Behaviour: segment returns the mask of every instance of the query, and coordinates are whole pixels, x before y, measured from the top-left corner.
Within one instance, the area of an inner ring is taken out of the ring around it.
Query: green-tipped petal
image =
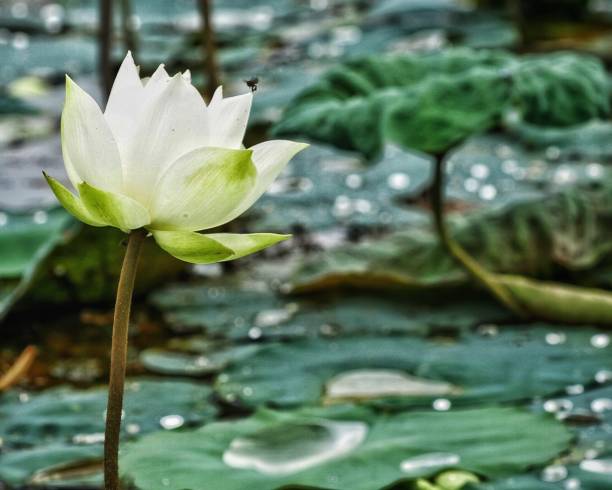
[[[101,221],[97,220],[92,216],[79,198],[73,194],[64,186],[60,182],[44,173],[43,173],[48,184],[58,200],[65,209],[72,215],[79,220],[89,225],[99,227],[107,226],[108,224]]]
[[[173,256],[184,261],[196,264],[207,264],[214,263],[226,260],[234,254],[233,250],[229,249],[218,241],[208,237],[208,236],[194,232],[176,231],[161,231],[151,230],[156,241],[161,248]]]
[[[205,147],[190,152],[182,156],[161,176],[154,193],[151,211],[153,222],[151,228],[159,230],[194,231],[215,227],[226,223],[236,207],[249,195],[257,180],[257,172],[251,158],[253,151]]]
[[[237,259],[260,251],[285,240],[289,239],[292,235],[285,235],[269,233],[239,234],[232,234],[220,233],[218,234],[209,234],[205,235],[219,242],[234,251],[233,255],[223,260],[226,261]]]
[[[90,214],[96,220],[107,223],[120,229],[125,232],[143,227],[150,223],[150,217],[148,211],[138,202],[126,196],[98,189],[84,182],[79,184],[78,188],[82,202]]]

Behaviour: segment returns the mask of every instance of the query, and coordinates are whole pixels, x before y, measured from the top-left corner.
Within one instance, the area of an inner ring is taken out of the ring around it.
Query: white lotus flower
[[[63,206],[78,219],[93,226],[114,226],[126,232],[141,228],[149,230],[162,248],[179,258],[196,264],[234,259],[262,249],[289,236],[265,233],[242,235],[217,233],[205,235],[196,232],[225,224],[242,214],[261,196],[294,155],[308,145],[284,140],[267,141],[246,149],[242,146],[252,100],[252,93],[223,99],[222,88],[218,87],[208,107],[192,84],[188,72],[169,77],[162,64],[150,78],[142,80],[129,52],[118,71],[105,111],[70,78],[66,77],[66,99],[61,121],[62,148],[66,170],[78,196],[72,193],[53,178],[46,176],[50,186]]]

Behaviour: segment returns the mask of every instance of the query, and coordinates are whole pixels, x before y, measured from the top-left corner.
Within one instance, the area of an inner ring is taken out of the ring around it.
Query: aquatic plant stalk
[[[495,277],[474,260],[467,252],[450,234],[444,217],[444,189],[445,163],[448,152],[435,155],[433,188],[432,189],[432,209],[436,231],[441,242],[448,252],[464,269],[471,277],[483,286],[501,303],[521,318],[528,317],[527,312],[506,287],[496,281]]]
[[[209,100],[213,95],[216,89],[220,84],[220,80],[216,52],[216,47],[214,29],[212,17],[212,0],[199,0],[199,5],[202,22],[202,28],[201,32],[202,38],[202,46],[205,72],[204,74],[207,81],[205,89],[205,94]]]
[[[131,52],[134,58],[138,60],[137,46],[136,33],[133,22],[133,13],[131,0],[120,0],[121,14],[121,23],[123,39],[126,50]]]
[[[127,359],[129,319],[136,273],[141,248],[147,233],[141,229],[130,232],[129,236],[118,285],[114,315],[112,339],[110,373],[104,444],[104,472],[105,490],[119,490],[118,457],[125,376]]]
[[[99,22],[98,41],[99,75],[103,99],[107,100],[112,87],[113,81],[111,70],[112,34],[113,4],[113,0],[99,0]]]

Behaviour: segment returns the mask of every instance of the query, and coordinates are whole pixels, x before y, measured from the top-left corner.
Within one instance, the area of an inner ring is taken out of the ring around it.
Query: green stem
[[[98,34],[99,66],[99,71],[100,81],[102,88],[102,95],[105,101],[108,99],[112,86],[111,60],[112,38],[113,0],[99,0],[99,30]]]
[[[136,34],[132,19],[132,9],[131,0],[121,0],[120,4],[121,10],[121,24],[124,44],[127,50],[131,51],[134,59],[138,60],[137,51],[137,47]]]
[[[444,181],[446,153],[435,155],[434,176],[432,194],[432,208],[434,217],[435,227],[440,240],[450,255],[455,258],[472,278],[482,285],[502,304],[522,318],[528,316],[526,312],[509,291],[495,280],[494,276],[476,262],[458,242],[454,240],[449,232],[444,215]]]
[[[123,262],[118,285],[114,316],[112,339],[109,390],[106,418],[104,453],[104,470],[105,490],[119,490],[120,486],[118,471],[118,459],[120,432],[125,377],[127,358],[129,319],[137,266],[141,248],[146,236],[145,230],[134,230],[129,235],[126,253]]]
[[[199,0],[199,5],[202,22],[202,45],[205,73],[204,73],[206,81],[205,94],[209,101],[220,83],[220,79],[216,53],[216,48],[214,28],[212,18],[212,0]]]

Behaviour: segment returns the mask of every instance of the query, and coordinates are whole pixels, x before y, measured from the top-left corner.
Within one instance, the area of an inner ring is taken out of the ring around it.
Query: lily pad
[[[83,436],[101,434],[104,430],[104,414],[108,394],[105,388],[80,391],[60,387],[37,394],[30,394],[22,391],[4,394],[0,406],[1,419],[0,427],[5,445],[9,447],[32,445],[44,441],[78,442],[87,438]],[[162,381],[150,379],[130,380],[126,386],[125,414],[123,420],[124,435],[147,432],[163,428],[161,420],[167,415],[178,414],[183,420],[184,425],[197,425],[214,418],[216,409],[209,399],[211,391],[208,386],[187,381]],[[139,428],[135,431],[127,428],[134,424]]]
[[[0,480],[23,482],[39,471],[51,469],[57,465],[101,457],[104,432],[104,415],[107,398],[107,389],[99,388],[81,391],[63,387],[46,390],[40,394],[15,391],[4,394],[0,400],[0,427],[5,451],[0,464]],[[164,381],[149,379],[133,379],[126,384],[122,437],[127,440],[149,432],[163,429],[170,430],[185,426],[197,426],[214,418],[217,412],[216,407],[210,401],[211,389],[205,385],[182,380]],[[43,450],[42,446],[59,449],[53,451]]]
[[[576,187],[547,197],[514,204],[503,208],[473,213],[452,223],[455,237],[471,255],[490,271],[521,274],[542,279],[553,279],[557,276],[571,277],[574,283],[606,287],[609,283],[609,272],[601,266],[609,261],[610,249],[607,222],[610,210],[610,194],[606,185],[600,190],[590,190]],[[446,252],[435,235],[430,230],[418,227],[408,232],[398,232],[377,240],[372,240],[355,245],[346,245],[308,259],[298,269],[292,282],[294,291],[307,291],[342,286],[375,287],[417,289],[464,284],[467,279],[465,273]]]
[[[70,216],[62,210],[56,210],[49,212],[40,210],[31,214],[10,214],[0,211],[0,321],[17,300],[24,295],[35,276],[43,261],[64,238],[64,233],[74,222]]]
[[[381,150],[384,141],[394,141],[408,148],[431,152],[445,151],[465,138],[493,127],[505,112],[517,109],[527,121],[550,126],[566,126],[583,122],[606,114],[609,110],[609,88],[604,68],[598,60],[566,53],[547,55],[516,57],[505,52],[449,49],[433,53],[384,57],[376,56],[364,57],[335,67],[298,95],[274,129],[277,134],[307,137],[339,147],[358,151],[369,158],[375,157]]]
[[[271,344],[263,346],[252,356],[232,365],[218,377],[216,387],[219,394],[226,400],[253,407],[264,405],[284,407],[293,407],[303,404],[335,403],[348,400],[370,402],[388,407],[430,406],[444,410],[453,406],[495,401],[523,400],[557,393],[569,385],[589,383],[598,371],[612,367],[608,350],[594,347],[589,340],[597,331],[585,328],[580,331],[567,332],[564,343],[551,346],[550,335],[556,333],[553,326],[536,328],[503,328],[497,335],[495,328],[490,332],[485,328],[482,332],[493,336],[474,335],[461,338],[461,342],[447,342],[408,337],[364,337],[338,338],[333,340],[315,339],[285,344]],[[291,365],[291,371],[282,367]]]
[[[270,290],[240,287],[226,281],[208,282],[202,285],[172,286],[156,292],[151,298],[152,303],[163,311],[166,320],[175,331],[205,331],[209,336],[239,340],[277,339],[322,336],[331,337],[364,333],[379,333],[384,334],[403,333],[426,334],[440,330],[451,330],[458,331],[472,327],[479,323],[509,320],[510,316],[492,301],[476,298],[464,298],[460,301],[449,301],[442,310],[438,302],[406,297],[400,294],[391,294],[381,297],[360,293],[342,295],[283,297]]]
[[[139,488],[150,490],[162,489],[168,486],[175,488],[196,488],[203,481],[214,481],[217,490],[269,490],[291,484],[338,489],[370,490],[388,485],[399,480],[431,475],[447,467],[458,467],[490,477],[506,475],[510,472],[546,462],[567,447],[571,437],[567,430],[552,418],[509,408],[491,408],[443,413],[420,412],[381,417],[367,411],[348,406],[324,409],[304,409],[294,412],[259,411],[249,418],[237,421],[215,423],[193,432],[154,434],[128,446],[121,460],[122,474]],[[453,454],[455,458],[430,465],[431,455],[439,455],[440,451]],[[423,464],[406,464],[420,457]]]

